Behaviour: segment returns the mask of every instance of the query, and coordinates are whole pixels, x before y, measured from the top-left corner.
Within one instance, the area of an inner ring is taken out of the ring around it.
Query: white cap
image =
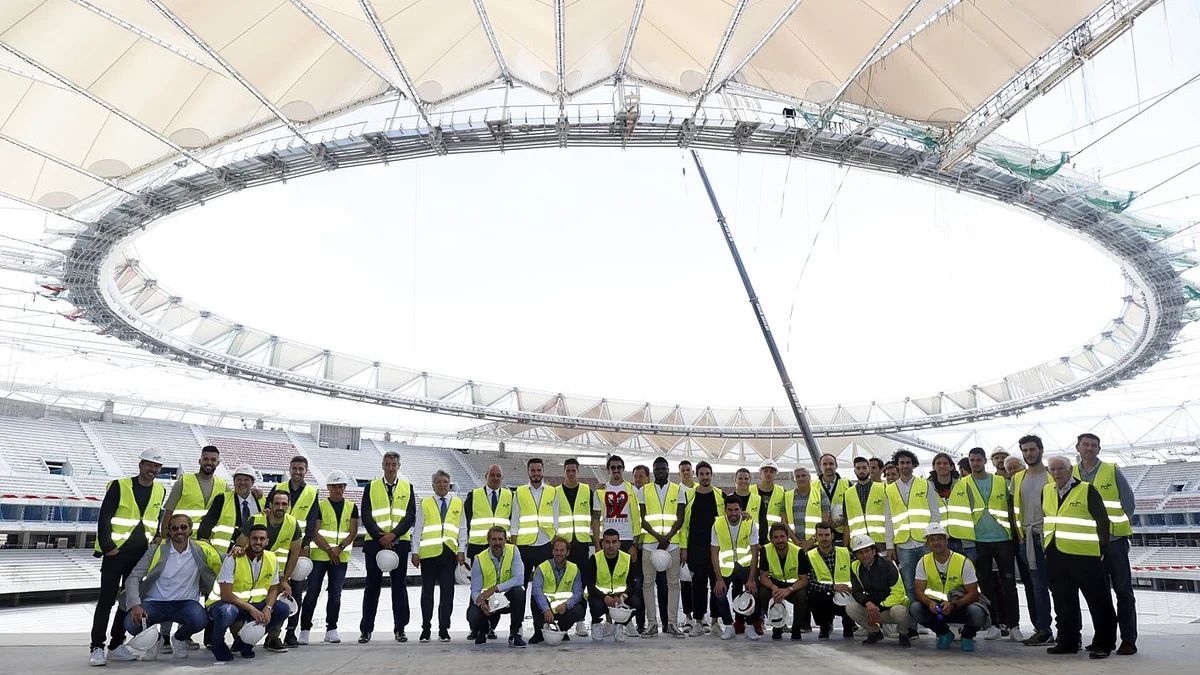
[[[345,472],[338,470],[334,470],[328,474],[325,482],[327,486],[330,485],[347,485],[349,481]]]
[[[874,548],[875,543],[869,535],[860,534],[853,537],[852,542],[851,550],[855,552],[868,548]]]
[[[775,461],[770,459],[766,459],[759,464],[759,470],[767,469],[778,470],[778,467]]]
[[[148,461],[162,465],[164,462],[164,456],[162,450],[156,447],[151,447],[144,450],[139,457],[140,461]]]
[[[232,475],[235,477],[239,475],[244,475],[257,480],[257,473],[251,465],[244,464],[239,466],[238,466]]]
[[[939,523],[933,523],[925,526],[925,537],[927,538],[932,535],[948,536],[944,527]]]

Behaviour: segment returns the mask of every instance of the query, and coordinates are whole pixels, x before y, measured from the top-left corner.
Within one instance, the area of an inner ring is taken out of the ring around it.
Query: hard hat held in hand
[[[289,608],[289,616],[297,616],[299,611],[299,606],[294,597],[290,596],[279,596],[278,601],[279,602],[285,605]]]
[[[400,560],[398,555],[394,550],[382,549],[376,554],[376,563],[381,572],[388,573],[398,568]]]
[[[545,643],[550,646],[557,646],[561,644],[565,636],[564,632],[559,630],[558,626],[553,624],[547,624],[543,629],[542,635]]]
[[[266,629],[264,625],[251,621],[246,621],[238,634],[241,641],[248,645],[253,646],[257,644],[266,634]]]
[[[469,585],[471,580],[471,568],[462,564],[456,565],[455,574],[455,582],[459,585]]]
[[[505,594],[500,593],[496,593],[488,598],[488,606],[493,613],[506,609],[511,605]]]
[[[142,651],[148,651],[152,649],[156,649],[160,639],[160,629],[158,625],[154,625],[144,629],[137,635],[131,638],[128,644],[130,648]]]
[[[308,577],[312,570],[312,563],[310,559],[306,557],[299,557],[296,561],[291,577],[292,580],[297,581],[303,581]]]
[[[618,624],[624,624],[628,622],[632,616],[632,609],[623,603],[609,608],[608,611],[609,616],[613,623]]]
[[[787,620],[787,609],[783,602],[772,602],[769,606],[766,613],[767,622],[774,628],[782,628],[786,626]]]
[[[754,595],[748,592],[744,592],[736,597],[732,606],[735,613],[744,616],[750,616],[754,613],[756,606],[756,601]]]
[[[667,570],[671,562],[671,556],[668,551],[660,549],[651,550],[650,559],[652,566],[659,572],[663,572]]]
[[[691,571],[688,565],[682,565],[680,569],[680,580],[683,582],[692,582],[693,576]]]

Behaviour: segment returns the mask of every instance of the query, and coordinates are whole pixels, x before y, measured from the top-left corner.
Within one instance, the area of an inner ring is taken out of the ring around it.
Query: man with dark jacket
[[[888,623],[897,625],[900,647],[910,648],[908,607],[910,603],[897,567],[889,560],[877,556],[875,544],[869,535],[859,535],[851,541],[855,560],[851,563],[852,591],[853,601],[846,606],[846,613],[860,625],[867,627],[868,635],[863,644],[875,644],[883,639],[882,624]]]

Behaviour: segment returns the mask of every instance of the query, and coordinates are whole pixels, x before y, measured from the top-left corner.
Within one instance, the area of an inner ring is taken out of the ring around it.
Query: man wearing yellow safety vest
[[[233,473],[233,489],[214,497],[210,506],[199,525],[196,538],[207,541],[220,553],[224,555],[229,552],[237,538],[237,534],[243,526],[248,528],[250,518],[264,511],[265,503],[263,497],[253,495],[256,473],[254,468],[249,465],[240,465]]]
[[[941,524],[930,524],[925,530],[926,545],[932,551],[925,555],[917,566],[915,582],[915,597],[910,609],[912,619],[933,631],[937,636],[937,649],[949,650],[954,638],[948,624],[964,624],[960,635],[962,652],[974,652],[974,637],[987,621],[987,611],[982,604],[977,575],[973,563],[962,554],[949,550],[947,532]]]
[[[212,546],[201,541],[191,541],[191,518],[184,514],[175,514],[168,523],[167,529],[170,539],[148,549],[126,581],[124,604],[128,609],[125,621],[126,632],[135,636],[145,628],[161,624],[160,630],[166,633],[171,622],[179,625],[173,636],[172,651],[175,658],[188,658],[187,639],[204,629],[209,620],[200,599],[210,594],[221,564],[221,557]],[[131,661],[138,658],[129,645],[122,645],[108,655],[110,659]],[[143,655],[143,659],[153,660],[158,656],[156,648]]]
[[[114,480],[109,483],[99,510],[94,555],[102,558],[100,573],[100,590],[92,623],[89,664],[93,666],[106,666],[105,635],[109,625],[109,617],[120,589],[158,533],[161,511],[165,497],[165,489],[155,479],[161,470],[164,459],[162,450],[150,448],[140,454],[137,476]],[[124,623],[126,613],[119,606],[113,618],[108,644],[109,650],[114,650],[124,642],[126,634]]]
[[[432,477],[433,494],[421,500],[413,530],[411,563],[420,570],[422,581],[421,596],[422,626],[419,641],[425,643],[430,642],[434,603],[434,586],[439,589],[438,613],[440,642],[450,642],[449,630],[453,608],[456,566],[465,563],[465,554],[460,548],[460,533],[466,529],[463,502],[456,496],[449,494],[451,475],[443,470],[437,470]]]
[[[410,617],[409,599],[406,586],[408,562],[411,551],[411,538],[416,516],[416,501],[411,484],[399,477],[400,457],[396,451],[384,452],[382,463],[383,477],[372,480],[363,493],[360,513],[366,534],[363,548],[367,573],[365,583],[362,614],[358,643],[364,644],[370,641],[377,612],[383,574],[375,560],[379,552],[385,549],[394,551],[400,560],[398,566],[389,573],[394,639],[399,642],[408,642],[405,630]]]
[[[940,451],[933,459],[933,469],[929,476],[929,484],[931,491],[937,495],[940,522],[947,531],[950,549],[963,555],[975,562],[974,520],[975,504],[973,491],[969,490],[970,481],[964,481],[949,454]]]
[[[871,482],[876,483],[884,483],[884,479],[883,475],[884,471],[884,461],[878,457],[872,457],[869,459],[870,477]]]
[[[658,571],[653,565],[651,553],[656,550],[667,551],[670,560],[665,571],[667,594],[663,609],[666,617],[664,633],[673,637],[684,638],[686,634],[676,625],[680,594],[680,546],[688,493],[678,484],[669,481],[669,462],[663,457],[656,457],[652,465],[653,481],[637,489],[635,496],[640,505],[642,554],[641,561],[643,580],[642,591],[647,623],[641,637],[654,637],[658,632],[657,592],[655,581]]]
[[[198,472],[185,474],[177,479],[168,494],[164,503],[160,529],[165,533],[167,521],[176,513],[188,515],[194,523],[204,517],[214,500],[227,490],[226,481],[214,475],[220,460],[219,449],[209,444],[201,449]],[[192,530],[193,537],[198,536],[198,531]]]
[[[808,592],[809,609],[819,628],[818,639],[830,640],[834,619],[842,616],[843,637],[848,640],[854,637],[854,624],[847,615],[844,607],[834,602],[835,593],[850,595],[851,591],[850,553],[848,548],[834,545],[833,523],[821,522],[816,525],[817,545],[807,552],[810,565]]]
[[[274,554],[280,569],[280,594],[285,597],[291,596],[293,581],[289,578],[302,551],[302,532],[297,520],[288,513],[289,506],[286,492],[272,492],[268,511],[251,518],[249,526],[261,525],[265,527],[268,534],[268,549]],[[267,636],[266,647],[269,651],[281,653],[288,651],[288,647],[279,637],[278,629]],[[246,529],[243,530],[231,552],[233,556],[242,556],[249,543]],[[302,601],[297,597],[297,604]]]
[[[690,491],[685,509],[681,543],[681,564],[688,566],[692,576],[692,628],[689,635],[695,637],[703,635],[709,627],[705,618],[708,612],[709,590],[715,583],[716,570],[712,567],[710,547],[711,531],[717,519],[723,517],[725,501],[723,492],[712,485],[712,468],[705,460],[696,464],[695,474],[698,480],[696,487]]]
[[[850,543],[857,535],[865,535],[875,541],[881,551],[886,547],[886,520],[888,514],[884,483],[872,481],[869,461],[864,457],[855,457],[853,465],[857,482],[843,492],[843,497],[840,505],[846,521],[843,532],[843,541]]]
[[[465,546],[466,564],[470,565],[470,559],[487,548],[487,532],[493,525],[510,529],[513,506],[513,494],[511,490],[502,486],[503,474],[501,467],[491,464],[485,475],[486,486],[474,489],[467,495],[464,505],[467,528],[460,534],[459,544]]]
[[[505,529],[512,534],[512,539],[518,548],[523,565],[522,584],[527,591],[533,576],[533,568],[549,559],[551,555],[550,541],[554,534],[554,504],[557,491],[543,481],[544,464],[541,458],[533,457],[526,461],[528,483],[517,488],[514,493],[514,502],[510,525]],[[542,643],[542,617],[535,611],[533,617],[534,630],[528,644]]]
[[[579,466],[578,459],[568,457],[563,464],[564,480],[556,490],[553,508],[554,518],[554,529],[569,545],[568,559],[581,570],[586,566],[592,552],[592,542],[599,539],[598,529],[599,513],[593,509],[593,500],[590,486],[580,482],[578,478]],[[581,617],[576,624],[576,634],[581,637],[587,636],[587,622]]]
[[[328,497],[319,502],[316,528],[309,553],[313,564],[309,577],[312,586],[304,599],[301,615],[299,642],[307,645],[313,622],[313,615],[321,593],[322,580],[328,576],[328,596],[325,615],[326,631],[323,642],[335,644],[340,643],[337,627],[341,604],[341,595],[354,542],[359,532],[360,515],[357,505],[345,500],[345,490],[349,480],[344,472],[336,470],[329,473],[326,479]]]
[[[284,492],[288,495],[290,504],[288,513],[295,518],[302,534],[301,549],[300,555],[307,557],[313,534],[317,511],[316,507],[318,494],[316,484],[307,484],[308,461],[304,456],[296,455],[289,462],[289,481],[277,483],[267,496],[266,503],[271,504],[275,493]],[[308,585],[307,579],[290,582],[290,570],[284,580],[289,584],[287,593],[301,604]],[[285,645],[289,647],[299,646],[299,642],[295,633],[300,617],[298,612],[288,617]]]
[[[740,502],[728,498],[724,504],[724,517],[715,520],[710,536],[710,563],[717,572],[713,587],[713,615],[719,616],[724,625],[722,640],[732,639],[736,635],[730,600],[735,588],[744,588],[745,592],[756,596],[759,564],[758,524],[751,519],[743,516]],[[748,639],[757,640],[762,636],[757,626],[752,625],[744,628]]]
[[[1039,646],[1052,644],[1054,640],[1051,630],[1051,603],[1047,563],[1044,551],[1044,518],[1042,499],[1044,488],[1050,483],[1047,468],[1043,461],[1044,449],[1042,440],[1037,435],[1025,435],[1017,443],[1028,468],[1017,472],[1013,475],[1011,488],[1014,530],[1017,534],[1018,556],[1026,562],[1020,569],[1027,600],[1027,606],[1034,629],[1034,633],[1023,641],[1026,646]]]
[[[899,646],[908,649],[911,645],[909,635],[909,601],[897,568],[894,563],[879,555],[874,541],[868,535],[860,534],[851,540],[852,553],[855,559],[850,564],[852,599],[845,607],[846,614],[858,624],[867,628],[868,636],[862,644],[875,644],[883,639],[882,624],[893,624],[897,626]]]
[[[976,447],[969,451],[968,458],[972,471],[971,475],[960,480],[974,495],[973,525],[976,555],[975,563],[981,589],[990,602],[992,609],[992,624],[987,630],[986,641],[1002,638],[1002,630],[1007,629],[1010,641],[1020,642],[1024,639],[1019,629],[1019,614],[1014,567],[1016,550],[1012,540],[1008,493],[1005,478],[987,473],[988,462],[984,448]],[[998,578],[993,571],[993,562],[998,570]]]
[[[792,540],[806,553],[816,545],[816,526],[819,522],[831,520],[829,500],[822,489],[813,489],[809,471],[805,467],[799,466],[793,470],[793,478],[796,487],[785,494],[785,511],[789,517],[789,529]],[[793,622],[798,625],[801,632],[811,632],[811,611],[806,603],[804,613],[794,616]]]
[[[1056,645],[1047,649],[1049,654],[1075,654],[1080,650],[1082,622],[1078,598],[1081,593],[1087,603],[1094,630],[1094,639],[1087,647],[1090,659],[1105,659],[1116,648],[1117,622],[1103,561],[1109,550],[1111,525],[1104,499],[1094,486],[1073,476],[1071,462],[1064,456],[1050,457],[1047,463],[1053,481],[1043,489],[1044,540],[1047,568],[1055,607],[1058,638]]]
[[[634,573],[635,566],[631,555],[621,550],[622,543],[619,531],[610,528],[605,530],[600,540],[602,550],[593,555],[584,571],[585,581],[588,591],[588,602],[591,612],[591,632],[593,641],[598,643],[611,634],[616,642],[624,642],[627,633],[622,626],[614,624],[609,613],[609,609],[623,604],[635,610],[642,604],[640,595],[635,592]],[[602,628],[601,621],[606,623]]]
[[[288,605],[278,600],[282,571],[274,553],[266,549],[268,538],[267,525],[255,524],[250,527],[244,555],[230,555],[225,558],[216,579],[220,599],[210,606],[208,612],[213,625],[213,641],[211,649],[216,661],[230,661],[234,656],[225,641],[225,633],[237,621],[252,621],[264,626],[268,631],[277,631],[290,614]],[[253,645],[244,644],[236,635],[233,647],[245,658],[253,658],[255,654]]]
[[[692,464],[689,460],[684,459],[678,463],[677,474],[680,480],[681,490],[684,499],[688,499],[697,484],[694,479],[694,470]],[[691,618],[693,613],[692,590],[692,585],[690,581],[684,581],[681,575],[680,590],[681,602],[684,614],[684,623],[679,627],[686,632],[690,630]]]
[[[787,491],[775,482],[778,470],[775,460],[767,459],[761,462],[759,468],[759,482],[754,490],[752,490],[745,514],[758,524],[760,538],[757,544],[764,546],[769,543],[769,531],[772,525],[779,523],[787,524],[789,520],[785,508]]]
[[[911,601],[915,600],[914,583],[916,566],[927,552],[924,533],[927,525],[940,522],[940,513],[937,496],[930,487],[927,480],[913,473],[920,463],[914,453],[902,448],[893,453],[892,462],[896,466],[900,475],[895,482],[886,486],[885,492],[888,502],[888,516],[885,534],[888,558],[897,564],[907,593]],[[914,625],[910,630],[910,637],[915,637],[917,632]]]
[[[547,624],[555,625],[565,633],[572,625],[585,620],[586,612],[583,595],[583,574],[581,568],[568,559],[570,547],[569,542],[557,535],[551,542],[552,558],[535,567],[532,585],[533,615],[541,614],[543,626]],[[569,640],[569,636],[564,635],[563,640]]]
[[[769,544],[760,549],[760,562],[757,604],[764,609],[773,604],[792,603],[794,618],[790,634],[793,641],[802,640],[800,618],[808,616],[807,601],[807,587],[810,564],[807,556],[801,548],[790,541],[790,527],[785,523],[775,523],[770,527]],[[783,627],[773,627],[772,640],[782,640]]]
[[[598,527],[600,531],[616,530],[621,538],[620,551],[627,553],[634,564],[631,573],[630,589],[642,588],[641,566],[638,561],[637,541],[642,532],[639,504],[634,486],[623,478],[624,460],[615,454],[605,461],[609,476],[607,483],[594,490],[593,510],[598,512]],[[635,637],[643,631],[645,622],[644,605],[639,601],[634,613],[636,634],[631,623],[625,626],[626,634]]]
[[[467,610],[467,618],[476,645],[484,645],[499,623],[502,613],[510,614],[509,647],[520,648],[527,646],[520,632],[526,605],[526,596],[524,588],[524,566],[518,546],[507,543],[507,531],[504,526],[494,525],[487,530],[488,548],[473,558],[471,577],[471,600]],[[493,596],[503,596],[508,606],[492,608]]]
[[[842,511],[844,492],[850,488],[849,481],[841,477],[837,470],[838,466],[837,458],[833,455],[826,453],[819,458],[820,475],[818,485],[829,501],[832,520],[835,524],[843,524],[845,516]],[[841,532],[839,528],[834,531],[835,545],[841,543]]]
[[[1109,517],[1110,527],[1109,548],[1103,560],[1108,578],[1117,600],[1117,615],[1120,631],[1121,643],[1116,652],[1119,656],[1136,654],[1137,628],[1136,600],[1133,590],[1129,554],[1130,543],[1129,538],[1132,534],[1131,520],[1135,507],[1135,500],[1132,489],[1121,470],[1113,464],[1099,460],[1100,438],[1093,433],[1083,433],[1078,436],[1076,447],[1080,460],[1073,473],[1076,478],[1089,483],[1097,490],[1102,498]]]

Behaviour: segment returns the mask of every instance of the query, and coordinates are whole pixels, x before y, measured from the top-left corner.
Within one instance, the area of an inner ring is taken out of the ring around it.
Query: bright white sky
[[[691,160],[678,150],[628,151],[570,149],[452,157],[335,172],[242,192],[166,220],[136,243],[139,256],[167,288],[226,317],[303,342],[392,364],[528,388],[668,403],[783,406],[787,403]],[[925,185],[808,162],[707,152],[703,158],[804,403],[854,402],[925,394],[984,381],[1046,361],[1086,342],[1118,313],[1126,289],[1115,265],[1085,243],[1018,212]],[[1200,72],[1200,4],[1171,0],[1139,19],[1135,29],[1070,80],[1019,115],[999,133],[1050,152],[1078,150],[1138,110],[1098,119],[1173,88]],[[1180,149],[1180,154],[1112,175],[1109,185],[1144,190],[1200,159],[1195,121],[1200,82],[1178,92],[1081,155],[1074,168],[1107,175]],[[1152,214],[1193,221],[1197,199],[1173,200],[1200,192],[1200,168],[1145,196],[1134,208],[1170,202]],[[151,392],[183,399],[189,392],[139,374],[107,372],[77,386],[163,387]],[[53,360],[32,364],[10,354],[5,379],[67,378],[72,364]],[[1156,399],[1181,401],[1191,396],[1180,372],[1152,389]]]

